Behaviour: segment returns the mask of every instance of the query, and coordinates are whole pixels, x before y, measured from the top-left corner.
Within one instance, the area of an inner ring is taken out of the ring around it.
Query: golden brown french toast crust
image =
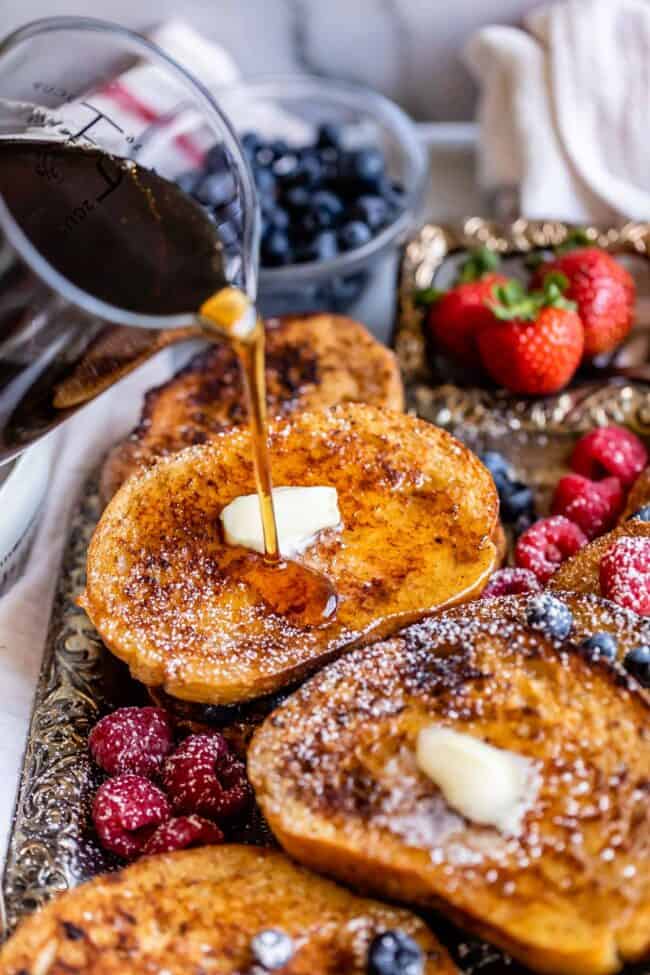
[[[423,975],[453,975],[457,971],[446,952],[423,922],[410,912],[359,897],[296,866],[280,853],[233,845],[212,847],[146,858],[120,872],[103,876],[63,895],[23,922],[13,937],[0,949],[0,971],[5,975],[163,975],[253,975],[268,970],[256,963],[251,942],[262,930],[277,929],[292,939],[296,951],[281,970],[286,975],[365,975],[369,944],[376,935],[397,928],[414,939],[423,951]]]
[[[650,620],[620,606],[613,602],[595,594],[558,590],[553,593],[571,610],[573,621],[570,640],[577,646],[596,633],[609,632],[617,639],[617,659],[621,661],[628,651],[642,645],[650,645]],[[489,598],[480,598],[472,603],[472,614],[477,620],[496,623],[499,619],[526,625],[526,610],[530,595],[523,594]],[[458,615],[464,618],[467,612],[465,606],[447,610],[447,617],[453,619]]]
[[[224,432],[215,443],[188,449],[127,482],[106,509],[89,546],[87,582],[83,603],[109,649],[128,663],[136,679],[182,699],[218,705],[250,700],[295,683],[354,642],[382,637],[435,607],[465,599],[481,589],[495,560],[491,537],[497,517],[497,500],[492,478],[477,458],[454,438],[422,420],[353,403],[327,411],[301,414],[271,426],[269,444],[274,484],[336,486],[343,527],[322,533],[300,558],[329,578],[339,598],[337,617],[318,626],[300,626],[272,611],[243,579],[238,568],[252,553],[223,542],[218,521],[222,509],[237,496],[254,492],[249,433],[244,429]]]
[[[404,409],[404,393],[398,366],[392,352],[376,340],[360,323],[340,315],[320,314],[272,319],[266,323],[266,357],[267,403],[270,416],[286,416],[295,411],[323,408],[345,402],[363,402],[400,411]],[[129,438],[110,452],[103,468],[101,485],[102,495],[106,502],[132,473],[188,446],[207,442],[224,430],[246,423],[247,415],[240,368],[234,353],[227,344],[219,343],[194,357],[189,364],[168,381],[146,394],[140,422]]]
[[[570,644],[560,645],[510,619],[477,617],[473,603],[408,628],[403,634],[341,659],[316,676],[267,719],[255,735],[248,756],[249,773],[264,814],[283,848],[302,862],[363,889],[410,903],[439,907],[539,971],[588,975],[617,971],[623,961],[645,957],[650,947],[650,697],[616,665],[590,660]],[[433,723],[451,727],[534,760],[540,788],[527,814],[521,835],[505,836],[494,828],[473,824],[454,811],[414,760],[418,730]]]

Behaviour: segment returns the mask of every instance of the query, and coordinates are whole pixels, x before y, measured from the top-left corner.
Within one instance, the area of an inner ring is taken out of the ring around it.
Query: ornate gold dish
[[[398,315],[394,343],[406,384],[410,408],[435,423],[445,427],[479,449],[499,441],[500,450],[509,443],[516,456],[518,448],[543,445],[556,438],[563,442],[562,452],[567,453],[567,439],[602,423],[623,423],[643,434],[650,434],[650,223],[629,223],[618,229],[585,228],[590,240],[614,254],[620,255],[636,279],[639,298],[635,330],[613,360],[587,374],[579,374],[565,391],[547,398],[524,398],[490,386],[454,380],[428,348],[424,325],[425,312],[416,304],[417,291],[432,286],[446,286],[454,264],[465,250],[484,245],[501,253],[507,273],[521,273],[526,255],[561,244],[574,228],[561,222],[519,220],[505,226],[479,218],[469,218],[456,227],[426,224],[406,247],[400,279]]]

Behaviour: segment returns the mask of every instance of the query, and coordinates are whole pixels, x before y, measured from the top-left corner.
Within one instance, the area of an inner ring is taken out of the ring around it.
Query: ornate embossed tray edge
[[[522,255],[561,244],[576,227],[559,221],[519,219],[509,224],[501,224],[476,216],[453,225],[426,224],[406,245],[400,273],[397,319],[393,342],[404,378],[409,408],[478,447],[485,446],[485,442],[513,436],[521,442],[576,435],[596,425],[611,423],[625,424],[647,436],[650,432],[650,372],[642,382],[622,376],[606,386],[599,378],[574,384],[558,395],[544,398],[528,399],[480,386],[462,386],[443,381],[434,375],[423,327],[423,312],[416,302],[416,291],[429,287],[442,264],[450,256],[478,246],[487,246],[505,256]],[[613,253],[639,257],[650,262],[650,223],[630,223],[617,228],[580,227],[591,241]]]

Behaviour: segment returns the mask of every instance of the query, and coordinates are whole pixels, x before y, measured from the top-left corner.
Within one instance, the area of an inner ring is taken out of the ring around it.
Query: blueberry
[[[179,188],[184,192],[190,195],[193,195],[197,186],[203,175],[200,171],[189,171],[181,174],[177,177],[176,182]]]
[[[215,213],[218,223],[231,223],[241,230],[242,224],[242,207],[241,202],[237,197],[223,206],[216,209]]]
[[[533,492],[526,484],[518,481],[512,481],[504,482],[500,476],[501,485],[500,496],[502,517],[505,522],[513,522],[522,514],[528,511],[532,512],[534,503]]]
[[[382,154],[378,149],[368,148],[348,153],[343,161],[343,174],[351,179],[369,183],[375,183],[380,180],[384,170],[384,159]]]
[[[335,195],[326,191],[317,191],[312,195],[308,210],[301,223],[301,231],[312,234],[322,229],[327,229],[336,225],[343,212],[343,205]]]
[[[379,184],[379,193],[386,202],[394,211],[398,211],[404,208],[406,195],[405,190],[401,183],[384,178]]]
[[[236,184],[233,174],[229,171],[210,173],[203,178],[196,189],[195,194],[198,200],[205,205],[216,207],[222,206],[233,200],[236,195]]]
[[[264,197],[270,197],[274,195],[276,186],[276,181],[273,172],[268,168],[258,166],[253,169],[253,175],[256,188],[259,196]]]
[[[332,147],[319,149],[316,154],[321,170],[321,181],[324,183],[332,183],[336,181],[339,175],[340,159],[339,151]]]
[[[276,229],[287,230],[289,226],[289,216],[286,210],[276,205],[267,206],[262,208],[262,214],[263,222],[268,229]]]
[[[320,161],[316,155],[306,155],[301,158],[298,166],[289,181],[295,186],[314,187],[322,180],[322,166]]]
[[[507,461],[501,454],[496,451],[488,450],[481,454],[480,458],[485,467],[488,469],[494,480],[500,474],[510,481],[511,477],[511,469]]]
[[[626,669],[643,687],[650,687],[650,646],[644,645],[631,650],[625,655],[623,663]]]
[[[617,643],[616,639],[611,633],[605,632],[600,632],[594,634],[582,642],[581,648],[596,656],[603,657],[609,660],[615,660],[617,655]]]
[[[288,964],[295,952],[294,944],[290,936],[283,931],[272,929],[268,929],[260,932],[252,938],[251,943],[252,954],[257,962],[269,972],[283,967]]]
[[[291,262],[292,257],[290,243],[287,235],[284,231],[277,229],[270,232],[262,241],[261,254],[263,264],[269,266],[278,266],[285,265]]]
[[[340,245],[343,250],[351,250],[362,246],[370,240],[372,235],[368,225],[358,220],[354,220],[344,225],[340,231],[338,237]]]
[[[289,152],[289,146],[285,139],[275,139],[270,142],[268,146],[273,155],[276,160],[285,155]]]
[[[231,168],[229,153],[223,144],[217,143],[211,147],[206,154],[203,163],[204,168],[207,172],[212,173],[222,172]]]
[[[341,126],[333,123],[323,123],[318,128],[316,146],[323,148],[339,148],[342,143],[342,130]]]
[[[517,538],[531,527],[536,519],[536,516],[534,510],[527,510],[517,518],[514,524],[514,533]]]
[[[368,975],[423,975],[425,959],[422,951],[418,944],[407,934],[399,930],[389,930],[374,937],[369,947],[367,969]]]
[[[303,253],[304,259],[310,261],[329,260],[337,256],[338,250],[336,234],[331,231],[322,231],[316,235],[310,243],[305,248]]]
[[[547,593],[543,593],[530,598],[526,607],[526,618],[529,625],[544,632],[547,636],[558,639],[564,639],[569,635],[573,624],[573,616],[569,609],[563,602]]]
[[[297,155],[291,153],[287,153],[278,157],[274,162],[272,168],[273,173],[280,181],[291,180],[295,175],[300,165],[299,159]]]
[[[637,510],[629,516],[628,520],[637,520],[645,522],[650,522],[650,504],[647,504]]]
[[[261,141],[254,155],[253,163],[261,167],[269,167],[273,162],[275,157],[272,149],[268,145]]]
[[[312,207],[325,211],[331,214],[334,218],[338,218],[343,212],[344,206],[340,198],[333,193],[327,190],[319,190],[313,193],[311,200]]]
[[[223,245],[227,250],[235,247],[240,244],[241,231],[239,227],[233,223],[228,221],[219,224],[217,230],[218,236]]]
[[[358,199],[352,209],[351,215],[367,224],[372,230],[376,230],[383,226],[388,220],[388,208],[386,203],[380,196],[372,195],[362,195]]]
[[[286,204],[291,210],[297,213],[306,212],[310,205],[310,195],[304,187],[297,186],[289,190],[284,197]]]
[[[247,131],[241,135],[240,140],[243,149],[248,158],[251,160],[261,145],[261,140],[259,135],[253,131]]]

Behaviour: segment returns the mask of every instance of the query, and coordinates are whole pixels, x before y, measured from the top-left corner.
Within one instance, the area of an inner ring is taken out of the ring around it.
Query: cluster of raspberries
[[[539,591],[563,562],[590,541],[612,529],[623,510],[630,489],[648,462],[648,453],[643,443],[631,431],[611,426],[593,430],[579,440],[570,459],[571,473],[561,478],[556,487],[551,506],[551,516],[536,521],[519,536],[515,549],[515,568],[496,572],[483,592],[485,596]],[[600,578],[602,595],[624,607],[644,615],[650,615],[650,538],[622,538],[615,542],[602,560]],[[644,509],[636,515],[644,517]]]
[[[221,827],[246,807],[252,797],[243,763],[233,756],[223,736],[217,733],[191,735],[176,744],[170,715],[163,709],[155,707],[124,707],[102,718],[93,728],[89,737],[89,748],[95,762],[109,777],[99,788],[92,805],[92,818],[101,846],[128,861],[139,856],[222,842],[224,837]]]

